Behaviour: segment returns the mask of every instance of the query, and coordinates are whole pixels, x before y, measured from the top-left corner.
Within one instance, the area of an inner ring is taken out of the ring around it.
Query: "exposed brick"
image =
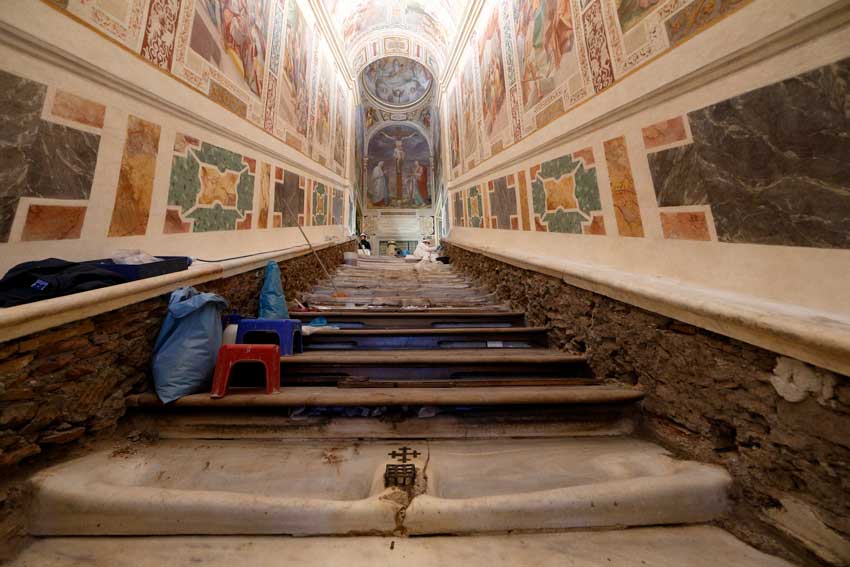
[[[36,403],[30,402],[25,403],[16,403],[0,408],[0,426],[7,427],[12,427],[20,425],[32,419],[36,414],[38,407]]]
[[[19,345],[20,352],[26,352],[38,349],[43,346],[83,335],[95,331],[94,323],[90,320],[86,320],[55,331],[49,331],[38,334],[24,340]]]
[[[0,402],[6,402],[26,400],[32,399],[34,396],[34,390],[27,388],[11,388],[0,392]]]
[[[28,366],[34,360],[34,355],[28,355],[8,360],[0,364],[0,378],[4,375],[10,375],[19,372]]]
[[[78,337],[49,345],[49,352],[56,353],[73,352],[82,349],[91,345],[90,341],[84,337]],[[39,349],[39,353],[41,353],[43,349]]]
[[[86,431],[85,427],[78,427],[60,431],[48,431],[39,436],[38,442],[42,444],[65,444],[80,438],[84,435]]]
[[[4,361],[19,352],[19,345],[16,343],[8,343],[6,344],[0,344],[0,362]]]
[[[41,449],[38,445],[31,443],[26,443],[24,445],[0,451],[0,467],[6,467],[16,464],[24,459],[41,453]]]

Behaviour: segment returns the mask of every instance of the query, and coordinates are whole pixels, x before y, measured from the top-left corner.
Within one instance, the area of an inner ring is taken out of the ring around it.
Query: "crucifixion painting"
[[[368,158],[369,167],[367,176],[369,201],[372,207],[393,208],[417,208],[430,206],[432,201],[430,183],[430,152],[427,139],[419,132],[410,126],[394,125],[387,127],[373,135],[369,143]]]

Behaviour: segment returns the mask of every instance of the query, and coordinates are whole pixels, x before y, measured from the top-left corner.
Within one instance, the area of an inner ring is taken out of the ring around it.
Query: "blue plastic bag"
[[[281,273],[278,264],[272,260],[267,263],[264,283],[260,293],[259,316],[260,319],[289,319],[289,314],[281,282]]]
[[[190,286],[174,290],[170,298],[167,315],[154,346],[153,365],[153,375],[157,395],[166,404],[187,395],[210,391],[212,378],[219,349],[222,343],[221,313],[227,306],[226,300],[216,294],[199,292]]]

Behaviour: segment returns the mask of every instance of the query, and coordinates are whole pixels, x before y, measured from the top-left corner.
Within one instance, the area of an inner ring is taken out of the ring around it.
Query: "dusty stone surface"
[[[212,441],[208,439],[167,440],[129,450],[105,450],[46,469],[31,478],[33,490],[29,530],[35,536],[270,534],[300,535],[403,534],[447,534],[705,523],[719,517],[727,510],[730,475],[720,467],[675,459],[658,445],[627,437],[587,438],[387,441],[269,440]],[[404,489],[384,487],[385,466],[402,462],[417,467],[417,483]]]
[[[127,396],[150,389],[150,364],[153,345],[164,317],[168,298],[163,296],[15,340],[0,344],[0,476],[12,477],[16,463],[100,432],[109,433],[125,413]],[[259,292],[265,271],[261,269],[201,285],[198,289],[220,294],[230,302],[230,308],[247,315],[256,315]],[[298,297],[325,277],[314,256],[306,255],[280,263],[284,289],[288,298]],[[8,498],[0,501],[0,526],[10,525],[0,537],[0,542],[7,540],[21,523],[10,518],[17,517],[19,506],[12,506]],[[355,248],[352,242],[318,252],[329,269],[341,263],[344,252]],[[0,490],[6,490],[5,483],[0,483]]]
[[[544,567],[631,567],[640,566],[663,567],[791,567],[785,561],[764,555],[717,528],[701,526],[678,528],[650,528],[610,531],[453,537],[406,538],[402,537],[325,537],[303,538],[279,537],[224,537],[110,538],[47,538],[37,542],[12,563],[10,567],[159,567],[165,565],[202,565],[210,567],[297,565],[301,567],[323,567],[337,565],[352,567],[429,567],[439,565],[473,567],[522,567],[534,565]]]
[[[783,498],[792,497],[809,506],[825,525],[846,540],[850,535],[850,409],[850,379],[784,359],[777,354],[566,284],[559,279],[518,268],[450,245],[449,253],[455,266],[527,313],[529,325],[550,325],[553,344],[569,352],[586,353],[597,376],[639,385],[648,391],[642,406],[646,433],[679,455],[724,466],[734,477],[735,514],[723,526],[769,552],[780,553],[803,564],[819,564],[819,559],[799,541],[786,536],[764,519],[763,511],[780,508]]]

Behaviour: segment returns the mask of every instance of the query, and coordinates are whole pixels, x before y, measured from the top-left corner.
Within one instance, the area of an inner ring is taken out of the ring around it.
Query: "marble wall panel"
[[[268,228],[269,213],[270,209],[271,189],[271,177],[272,169],[270,164],[266,163],[262,163],[260,169],[260,189],[258,211],[258,228],[263,229]]]
[[[81,124],[97,128],[103,128],[107,108],[103,105],[62,90],[57,90],[55,94],[51,110],[52,115],[58,117]]]
[[[484,204],[482,192],[478,186],[474,186],[467,189],[467,194],[468,226],[474,228],[485,228],[484,220],[485,216],[484,209]]]
[[[87,209],[85,206],[66,206],[33,204],[28,207],[22,235],[22,241],[36,241],[74,239],[80,238]]]
[[[312,182],[311,219],[311,226],[322,226],[330,224],[329,195],[331,189],[324,184],[316,182]]]
[[[178,207],[183,221],[192,221],[192,232],[235,230],[238,222],[245,221],[246,216],[252,209],[256,161],[207,142],[202,142],[178,133],[175,145],[175,154],[173,158],[168,199],[169,207]]]
[[[453,225],[457,227],[465,227],[464,216],[464,200],[462,191],[458,191],[453,194],[452,198],[453,218],[452,216]]]
[[[156,163],[161,131],[160,126],[137,117],[130,114],[128,119],[126,139],[121,164],[114,206],[108,236],[113,237],[145,235],[147,228],[154,187]]]
[[[491,218],[491,227],[497,229],[510,230],[519,228],[519,217],[517,207],[517,193],[515,183],[515,177],[512,175],[505,177],[501,177],[494,180],[489,184],[489,198],[491,210],[490,214]]]
[[[623,136],[604,142],[604,147],[617,225],[620,236],[635,237],[644,237],[644,231],[634,178],[632,172],[627,143]]]
[[[728,242],[850,249],[850,113],[846,102],[850,99],[850,58],[707,107],[688,114],[693,143],[649,154],[648,159],[659,206],[710,205],[719,241]]]
[[[89,199],[100,143],[100,135],[45,121],[41,118],[48,86],[10,73],[0,71],[0,242],[8,242],[19,200],[23,197],[82,200]]]
[[[344,205],[344,191],[335,187],[332,191],[332,222],[329,224],[336,225],[343,225]]]
[[[537,230],[542,231],[581,234],[588,233],[585,228],[593,223],[594,215],[601,215],[601,204],[596,169],[592,151],[588,148],[544,163],[531,169],[531,186],[533,206]]]
[[[275,227],[294,227],[305,224],[306,186],[307,182],[305,178],[293,172],[277,168],[274,199]]]
[[[711,237],[708,221],[704,212],[677,212],[661,211],[660,216],[662,227],[662,231],[665,238],[670,239],[676,239],[710,241]]]

